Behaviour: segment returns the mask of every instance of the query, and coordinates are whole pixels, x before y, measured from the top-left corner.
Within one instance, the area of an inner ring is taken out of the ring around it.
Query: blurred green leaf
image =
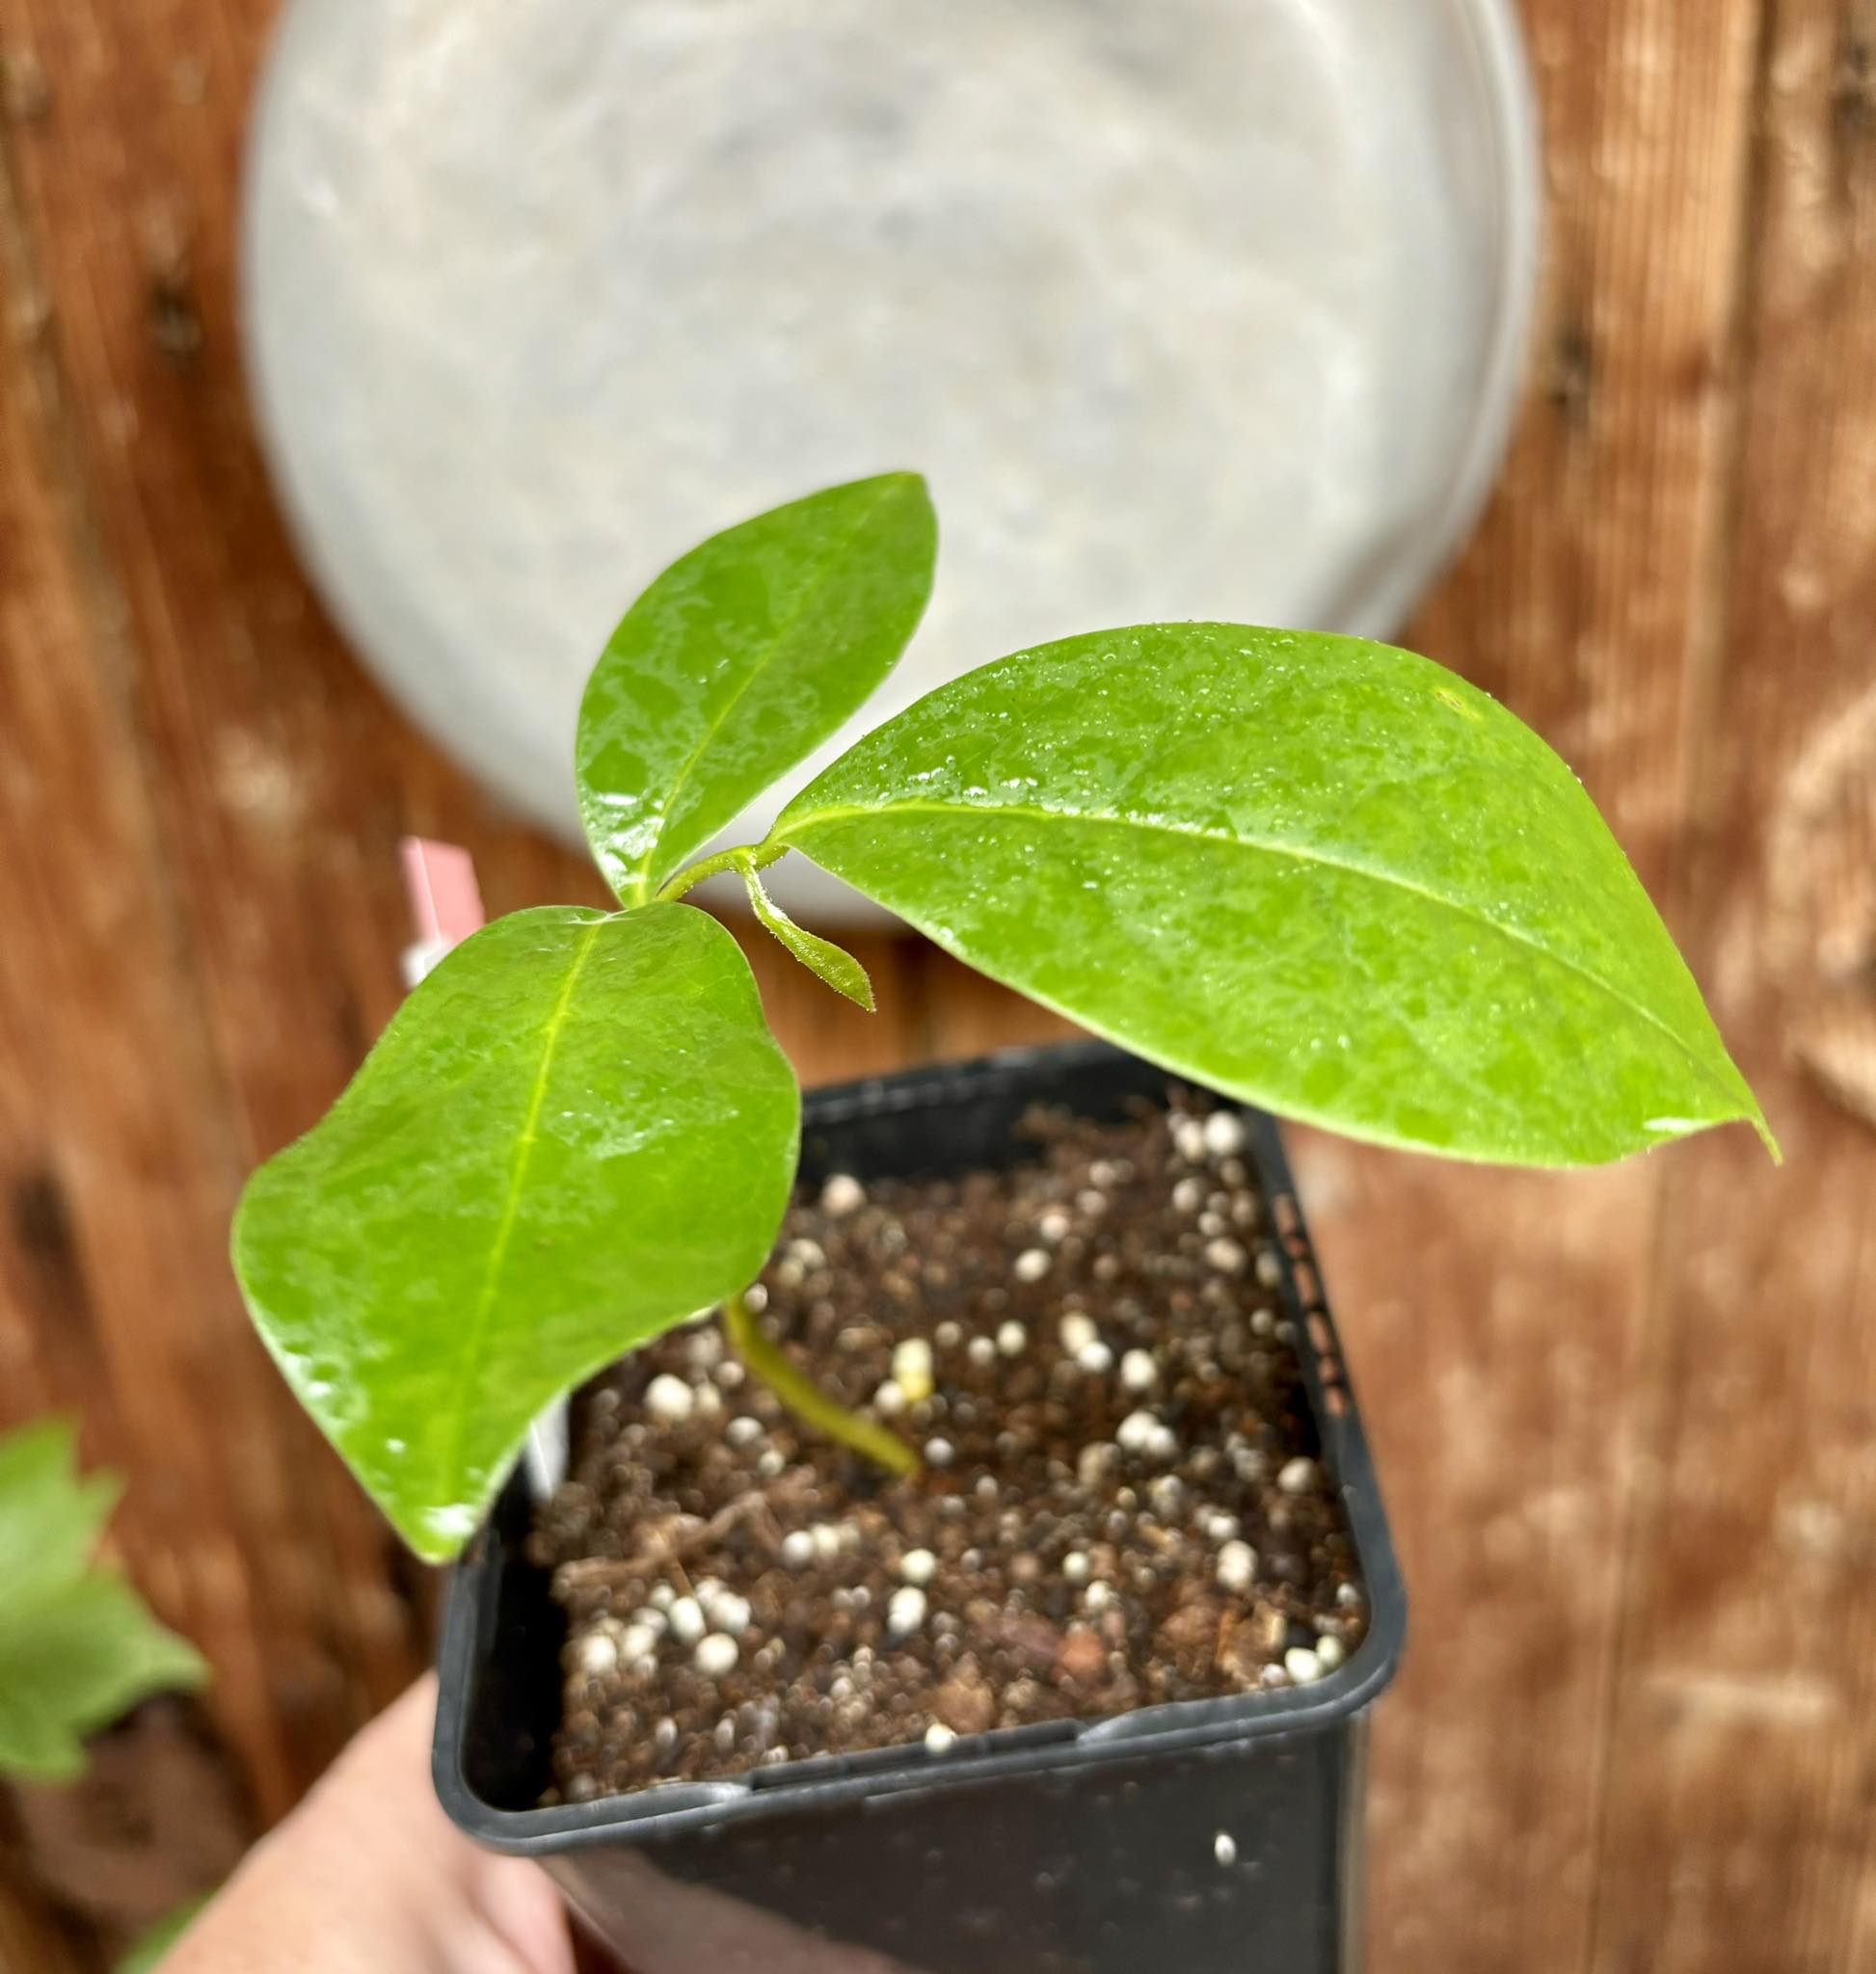
[[[204,1896],[188,1901],[149,1928],[116,1963],[114,1974],[152,1974],[209,1901]]]
[[[75,1428],[67,1422],[49,1419],[0,1437],[0,1771],[30,1781],[74,1780],[84,1770],[83,1740],[153,1693],[202,1684],[207,1668],[194,1648],[155,1621],[129,1584],[115,1569],[92,1562],[96,1544],[119,1492],[110,1476],[78,1477]]]
[[[1735,1118],[1765,1124],[1647,894],[1577,779],[1536,734],[1482,692],[1424,658],[1363,641],[1217,624],[1180,624],[1079,636],[997,662],[937,690],[862,740],[787,806],[765,847],[794,846],[978,969],[1177,1072],[1281,1112],[1363,1138],[1467,1158],[1538,1165],[1599,1163]]]
[[[922,479],[901,472],[832,488],[771,511],[710,538],[661,574],[620,622],[588,681],[579,714],[575,768],[582,818],[600,867],[623,903],[642,903],[754,798],[838,729],[890,671],[915,629],[929,592],[936,548],[935,521]]]
[[[793,1072],[766,1028],[748,963],[725,928],[686,904],[660,904],[618,915],[551,907],[499,919],[458,947],[415,990],[328,1117],[252,1177],[236,1217],[232,1255],[251,1314],[297,1394],[406,1539],[426,1560],[446,1561],[473,1531],[539,1411],[584,1375],[634,1345],[740,1291],[762,1268],[782,1217],[796,1160],[799,1102]]]

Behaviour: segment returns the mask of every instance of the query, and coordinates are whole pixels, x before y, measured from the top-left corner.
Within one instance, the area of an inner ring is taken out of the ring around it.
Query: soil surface
[[[767,1763],[920,1743],[938,1759],[990,1729],[1118,1714],[1145,1705],[1313,1682],[1339,1667],[1363,1637],[1368,1614],[1340,1502],[1320,1467],[1267,1214],[1233,1113],[1204,1111],[1175,1090],[1170,1110],[1112,1127],[1038,1112],[1026,1127],[1035,1161],[950,1183],[859,1182],[841,1174],[792,1207],[759,1296],[764,1324],[829,1394],[901,1432],[923,1454],[923,1473],[902,1482],[801,1427],[730,1352],[713,1319],[665,1335],[592,1386],[576,1407],[570,1477],[539,1512],[532,1545],[571,1620],[552,1801],[582,1801],[665,1779],[726,1776]]]

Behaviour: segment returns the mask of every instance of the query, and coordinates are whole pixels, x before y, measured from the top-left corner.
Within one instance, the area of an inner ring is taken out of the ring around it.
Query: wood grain
[[[1809,1076],[1801,1052],[1820,989],[1850,1018],[1876,1022],[1876,867],[1867,859],[1876,775],[1876,377],[1867,359],[1876,290],[1876,148],[1868,8],[1784,3],[1768,15],[1760,146],[1749,219],[1742,439],[1707,711],[1697,733],[1683,892],[1693,953],[1782,1139],[1788,1163],[1776,1177],[1728,1135],[1664,1168],[1666,1203],[1650,1306],[1662,1342],[1652,1431],[1638,1477],[1600,1874],[1596,1968],[1844,1974],[1872,1964],[1876,1671],[1863,1647],[1876,1612],[1876,1129]],[[1834,872],[1860,846],[1861,892],[1838,896]]]
[[[1591,1176],[1488,1174],[1369,1153],[1300,1134],[1299,1176],[1378,1448],[1412,1598],[1412,1641],[1401,1689],[1377,1721],[1373,1778],[1372,1955],[1377,1967],[1576,1968],[1589,1954],[1611,1682],[1620,1641],[1621,1566],[1638,1431],[1649,1400],[1646,1294],[1664,1160]],[[1542,731],[1582,775],[1657,897],[1670,897],[1733,421],[1729,401],[1755,63],[1752,9],[1603,2],[1526,8],[1546,136],[1550,230],[1531,397],[1495,500],[1475,541],[1407,639],[1487,687]]]
[[[1377,1723],[1371,1962],[1382,1974],[1861,1969],[1876,1963],[1876,1759],[1866,1641],[1876,1616],[1876,0],[1525,0],[1547,141],[1547,258],[1530,388],[1509,466],[1486,522],[1409,636],[1531,718],[1581,771],[1670,916],[1785,1139],[1788,1168],[1774,1179],[1743,1132],[1590,1179],[1485,1175],[1299,1137],[1298,1165],[1382,1466],[1415,1604],[1409,1668]],[[274,507],[244,403],[232,282],[239,149],[271,0],[0,0],[0,1425],[56,1404],[83,1413],[86,1451],[130,1478],[120,1542],[147,1590],[214,1659],[213,1727],[258,1819],[275,1818],[421,1659],[428,1594],[287,1399],[244,1324],[222,1254],[242,1173],[318,1115],[395,1004],[404,916],[393,844],[410,828],[469,846],[491,909],[601,895],[593,873],[486,803],[364,679],[312,599]],[[883,1011],[866,1019],[758,939],[749,948],[771,1018],[810,1081],[1057,1035],[1063,1026],[928,951],[880,933],[860,941]],[[0,1881],[0,1950],[96,1961]]]

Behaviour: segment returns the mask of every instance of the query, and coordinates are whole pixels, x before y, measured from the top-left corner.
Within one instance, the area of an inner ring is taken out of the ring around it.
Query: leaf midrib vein
[[[833,566],[894,492],[889,486],[876,496],[843,534],[824,564],[773,632],[768,653],[748,671],[726,699],[674,776],[666,791],[654,837],[639,861],[631,888],[641,903],[654,889],[653,866],[679,797],[698,763],[742,698],[774,661],[775,654],[805,616],[813,601],[830,581]]]
[[[1115,813],[1059,810],[1023,803],[951,803],[917,798],[871,805],[841,805],[780,820],[770,839],[802,847],[797,835],[817,825],[898,814],[930,814],[955,817],[1026,817],[1046,821],[1120,826],[1263,853],[1366,878],[1398,889],[1490,931],[1584,980],[1657,1030],[1678,1050],[1703,1080],[1731,1098],[1731,1089],[1659,1015],[1583,964],[1549,948],[1515,928],[1392,871],[1289,843]]]
[[[512,1239],[554,1057],[578,978],[605,920],[601,919],[586,927],[576,947],[556,1000],[542,1031],[541,1056],[511,1166],[501,1218],[491,1245],[480,1292],[465,1335],[454,1407],[449,1458],[445,1464],[444,1485],[454,1488],[459,1482],[471,1392],[486,1338],[497,1286]]]

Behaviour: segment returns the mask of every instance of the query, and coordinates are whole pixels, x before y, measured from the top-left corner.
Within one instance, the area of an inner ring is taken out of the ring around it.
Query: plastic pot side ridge
[[[523,1550],[537,1489],[551,1480],[537,1447],[453,1576],[443,1628],[434,1771],[441,1801],[459,1827],[493,1849],[539,1857],[599,1935],[640,1974],[1206,1974],[1281,1964],[1288,1974],[1345,1974],[1358,1965],[1364,1712],[1395,1671],[1405,1637],[1405,1596],[1361,1426],[1274,1124],[1241,1108],[1284,1262],[1277,1293],[1293,1326],[1321,1457],[1343,1497],[1371,1614],[1367,1636],[1342,1667],[1311,1687],[1145,1708],[1115,1719],[993,1731],[934,1757],[919,1747],[777,1765],[730,1781],[668,1784],[593,1802],[540,1808],[560,1703],[565,1619]],[[805,1107],[802,1176],[939,1177],[1020,1160],[1015,1124],[1037,1102],[1104,1121],[1123,1118],[1130,1100],[1165,1101],[1166,1074],[1102,1043],[1011,1053],[810,1094]]]

